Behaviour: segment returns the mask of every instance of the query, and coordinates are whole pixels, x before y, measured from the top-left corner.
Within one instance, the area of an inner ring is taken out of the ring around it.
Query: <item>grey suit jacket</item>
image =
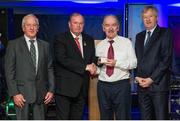
[[[49,91],[54,92],[54,78],[53,71],[52,60],[51,56],[49,52],[49,45],[47,42],[37,39],[39,55],[37,73],[36,73],[31,57],[27,44],[24,37],[20,37],[20,38],[10,41],[9,41],[6,54],[5,57],[5,72],[8,89],[8,90],[10,97],[18,94],[22,94],[28,103],[32,103],[36,101],[39,103],[42,103],[47,92]]]

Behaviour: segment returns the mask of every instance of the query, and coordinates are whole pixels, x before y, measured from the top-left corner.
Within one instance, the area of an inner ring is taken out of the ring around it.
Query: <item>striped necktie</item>
[[[30,45],[30,52],[33,63],[35,68],[36,68],[36,52],[35,45],[34,44],[35,40],[29,40],[31,44]]]

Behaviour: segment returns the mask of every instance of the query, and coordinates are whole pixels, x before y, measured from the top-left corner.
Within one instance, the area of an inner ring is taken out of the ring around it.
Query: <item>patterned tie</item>
[[[77,37],[75,38],[74,38],[77,46],[79,50],[81,53],[82,55],[81,48],[79,41],[79,38]]]
[[[115,40],[111,40],[110,42],[109,40],[110,45],[108,51],[108,56],[107,54],[108,59],[114,59],[114,50],[112,45],[114,41]],[[114,67],[106,66],[106,73],[109,77],[113,74],[114,70]]]
[[[35,69],[36,67],[36,51],[34,43],[34,40],[29,40],[31,44],[30,45],[30,52],[33,62]]]
[[[147,38],[145,42],[144,41],[144,46],[146,46],[150,39],[151,35],[151,31],[148,31],[147,34]]]

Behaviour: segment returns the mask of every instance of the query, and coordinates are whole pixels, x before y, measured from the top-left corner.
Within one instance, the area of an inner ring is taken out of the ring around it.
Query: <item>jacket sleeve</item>
[[[19,93],[17,89],[17,83],[15,79],[16,63],[15,45],[14,44],[16,43],[9,42],[7,48],[5,58],[5,72],[6,80],[8,88],[9,95],[10,97],[18,94]]]
[[[48,84],[49,88],[49,91],[54,93],[55,87],[55,82],[54,73],[53,62],[49,47],[49,43],[47,46],[47,50],[48,64],[48,80],[49,84],[48,82],[49,86]]]

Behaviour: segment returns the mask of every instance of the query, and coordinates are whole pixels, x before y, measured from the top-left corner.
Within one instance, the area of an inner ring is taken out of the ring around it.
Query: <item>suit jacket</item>
[[[151,36],[150,40],[146,44],[144,48],[144,43],[146,32],[147,31],[143,31],[137,34],[136,37],[135,48],[137,59],[137,65],[136,76],[147,78],[149,77],[154,81],[150,87],[148,89],[151,91],[168,91],[169,89],[170,76],[171,74],[170,72],[172,60],[172,36],[170,30],[166,28],[162,28],[157,25],[157,26]],[[143,88],[139,87],[139,91],[143,91]]]
[[[54,43],[55,56],[56,64],[55,68],[56,86],[56,93],[59,94],[71,97],[76,97],[81,92],[79,91],[83,91],[84,97],[87,98],[88,89],[89,83],[89,73],[85,71],[86,65],[95,62],[95,52],[94,41],[91,37],[87,35],[82,33],[83,48],[84,58],[82,57],[80,52],[70,31],[61,34],[56,37],[55,44]]]
[[[49,44],[46,42],[39,39],[37,39],[38,49],[39,53],[38,66],[37,73],[36,73],[30,53],[26,42],[24,36],[15,40],[9,41],[6,54],[5,57],[5,71],[6,79],[8,87],[9,95],[12,96],[19,94],[22,94],[28,103],[32,103],[36,101],[39,103],[42,103],[47,92],[48,91],[54,92],[54,78],[53,71],[52,60],[51,56],[49,52]]]

